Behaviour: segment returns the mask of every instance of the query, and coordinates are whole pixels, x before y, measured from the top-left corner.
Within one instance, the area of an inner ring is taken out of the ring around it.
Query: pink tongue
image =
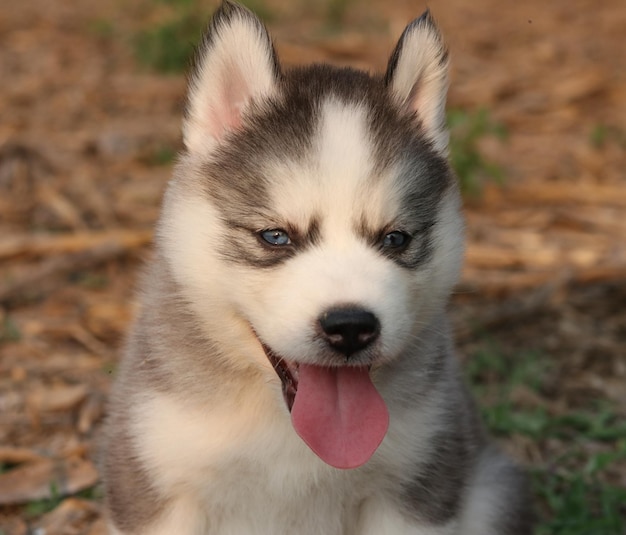
[[[388,429],[389,418],[386,405],[372,383],[367,368],[346,367],[326,368],[312,365],[300,364],[298,374],[298,387],[291,413],[292,423],[297,433],[312,450],[329,465],[343,469],[355,468],[367,462],[381,443]]]

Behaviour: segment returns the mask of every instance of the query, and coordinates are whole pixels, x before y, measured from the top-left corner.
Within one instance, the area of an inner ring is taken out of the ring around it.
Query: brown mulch
[[[105,534],[99,502],[74,495],[97,484],[96,456],[99,432],[118,348],[133,312],[133,288],[138,267],[149,252],[152,227],[170,167],[156,163],[155,155],[164,147],[178,147],[184,77],[149,73],[132,58],[132,35],[164,10],[144,0],[120,3],[25,0],[0,13],[0,321],[0,534],[17,535],[38,527],[48,534]],[[454,64],[449,105],[472,110],[485,107],[510,133],[506,142],[487,137],[479,142],[482,155],[504,168],[504,185],[486,184],[481,196],[467,198],[468,246],[465,275],[452,304],[461,352],[470,353],[480,341],[477,324],[507,350],[537,349],[551,356],[557,366],[558,379],[541,403],[576,406],[592,398],[609,399],[626,418],[626,104],[625,2],[606,0],[600,5],[589,0],[512,2],[449,0],[429,3],[449,42]],[[405,2],[350,2],[341,32],[327,31],[324,10],[278,0],[265,2],[277,15],[270,22],[280,56],[290,63],[324,60],[380,70],[403,25],[424,8]],[[524,462],[542,462],[549,453],[528,443],[509,445]],[[46,503],[52,511],[42,516],[32,502]]]

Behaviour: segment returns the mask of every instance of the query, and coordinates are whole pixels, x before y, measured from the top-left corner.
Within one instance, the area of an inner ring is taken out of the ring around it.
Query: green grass
[[[469,380],[482,408],[484,420],[492,433],[502,438],[526,436],[536,441],[556,440],[563,444],[563,453],[546,465],[531,468],[533,488],[540,520],[537,535],[624,535],[626,531],[626,489],[611,482],[611,476],[617,469],[626,470],[626,422],[621,419],[607,400],[598,400],[594,406],[584,410],[572,410],[554,416],[544,407],[517,406],[511,399],[511,394],[518,388],[523,387],[540,396],[546,379],[554,369],[547,356],[531,352],[508,355],[495,346],[486,343],[469,361],[466,368]]]
[[[19,329],[12,319],[8,315],[1,319],[0,320],[0,344],[7,342],[15,342],[20,340],[21,336]]]
[[[600,148],[604,146],[609,135],[609,130],[607,126],[603,124],[597,124],[592,130],[589,137],[591,145],[596,148]]]
[[[95,501],[102,501],[104,498],[104,490],[101,484],[100,483],[78,492],[75,496],[82,499],[86,500]]]
[[[450,159],[453,167],[459,178],[463,194],[476,195],[480,194],[484,180],[491,180],[501,183],[504,179],[503,170],[496,164],[484,157],[479,148],[479,142],[482,138],[490,136],[502,140],[506,139],[507,133],[503,125],[494,121],[490,116],[487,110],[481,109],[474,111],[469,111],[458,109],[451,109],[448,113],[448,125],[450,129]]]
[[[185,71],[189,65],[192,54],[203,33],[209,21],[210,14],[206,7],[191,0],[160,0],[160,3],[166,5],[169,12],[164,21],[151,27],[143,29],[133,37],[133,45],[136,59],[140,65],[151,70],[167,74],[176,74]],[[240,0],[240,3],[246,6],[267,22],[273,18],[272,12],[267,8],[262,0]]]
[[[88,28],[89,32],[97,37],[104,39],[109,39],[113,37],[115,33],[115,29],[113,24],[111,21],[104,19],[94,19],[88,23]]]
[[[133,41],[135,56],[139,64],[149,69],[168,74],[182,72],[187,68],[194,49],[200,38],[209,18],[209,14],[193,0],[158,0],[160,4],[166,6],[167,14],[162,22],[151,27],[145,28],[134,36]]]
[[[325,19],[325,30],[331,32],[340,31],[344,24],[346,13],[352,1],[353,0],[327,0],[326,4]]]
[[[89,271],[79,271],[81,272],[76,272],[70,275],[69,280],[78,285],[88,289],[99,290],[106,288],[110,282],[109,278],[105,275],[100,273]]]
[[[615,461],[626,456],[625,442],[621,444],[621,452],[603,453],[589,456],[586,468],[581,471],[561,469],[535,469],[532,474],[532,481],[535,494],[544,504],[544,519],[537,531],[537,535],[623,535],[626,531],[626,488],[608,483],[601,478],[602,471]]]
[[[65,497],[59,492],[56,482],[50,483],[50,497],[31,501],[24,506],[24,516],[29,519],[37,518],[57,508],[61,503]],[[102,486],[98,484],[94,486],[73,494],[74,497],[89,500],[102,501],[104,496]]]
[[[56,483],[52,482],[50,485],[50,497],[30,502],[25,506],[24,513],[27,518],[33,518],[38,517],[51,511],[57,507],[62,502],[62,497],[59,492]]]
[[[204,25],[204,21],[191,10],[185,10],[181,13],[177,13],[173,19],[138,33],[133,39],[136,59],[144,67],[164,73],[178,73],[184,71],[188,64],[194,49],[201,36]]]
[[[177,150],[170,146],[164,145],[160,145],[152,150],[149,155],[147,161],[151,165],[160,166],[165,165],[169,165],[173,163],[176,158]]]
[[[503,358],[496,348],[487,346],[473,356],[468,364],[467,372],[476,395],[480,398],[488,397],[492,402],[482,407],[483,418],[492,433],[499,436],[506,436],[517,433],[537,438],[544,432],[549,418],[543,408],[517,409],[513,403],[510,396],[514,389],[522,385],[536,392],[541,388],[541,376],[548,371],[549,361],[540,358],[539,354],[530,352],[517,355],[515,359]]]
[[[622,148],[626,148],[626,131],[617,127],[601,123],[594,126],[589,135],[590,144],[597,149],[601,149],[610,143],[613,142],[617,144]]]
[[[263,0],[236,0],[241,4],[245,6],[258,16],[261,19],[266,23],[272,22],[275,18],[275,14],[266,4]]]

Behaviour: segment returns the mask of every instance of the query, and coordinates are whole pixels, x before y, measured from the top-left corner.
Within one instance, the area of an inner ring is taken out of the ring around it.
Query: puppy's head
[[[348,368],[332,381],[364,384],[351,375],[394,360],[419,340],[420,332],[443,306],[458,275],[462,252],[462,227],[456,183],[446,161],[447,141],[444,109],[447,85],[447,51],[428,12],[408,26],[396,46],[384,77],[372,77],[360,71],[314,66],[282,72],[266,29],[248,10],[227,2],[217,11],[199,50],[191,79],[183,133],[185,150],[168,191],[159,230],[159,243],[180,287],[209,332],[241,366],[258,365],[276,368],[290,410],[304,375]],[[317,376],[314,383],[331,379]]]

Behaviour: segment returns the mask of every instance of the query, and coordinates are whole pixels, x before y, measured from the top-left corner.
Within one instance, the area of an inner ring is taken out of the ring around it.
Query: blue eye
[[[410,235],[400,231],[394,231],[387,234],[383,237],[382,244],[382,248],[390,248],[394,249],[401,248],[407,245],[410,239]]]
[[[287,232],[281,229],[269,229],[260,232],[260,235],[263,240],[269,244],[275,246],[282,246],[289,245],[292,243],[290,238]]]

